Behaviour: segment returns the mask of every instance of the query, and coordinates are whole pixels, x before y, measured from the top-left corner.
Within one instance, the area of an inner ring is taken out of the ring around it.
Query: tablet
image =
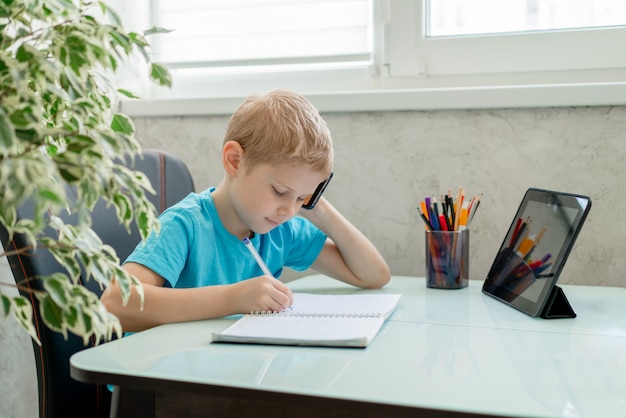
[[[591,207],[591,200],[588,196],[531,188],[526,192],[503,241],[483,285],[483,293],[495,298],[531,316],[541,316],[545,318],[560,317],[576,317],[562,291],[556,284],[561,272]]]

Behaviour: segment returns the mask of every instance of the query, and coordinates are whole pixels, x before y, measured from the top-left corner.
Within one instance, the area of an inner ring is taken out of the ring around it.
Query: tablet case
[[[539,317],[546,319],[569,318],[575,318],[576,314],[567,299],[561,287],[555,285],[552,290],[547,300],[543,310]]]

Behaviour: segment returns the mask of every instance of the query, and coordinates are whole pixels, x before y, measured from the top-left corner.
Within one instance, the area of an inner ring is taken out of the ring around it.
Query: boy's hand
[[[261,276],[233,284],[237,291],[235,303],[240,313],[249,313],[255,311],[264,311],[277,312],[290,307],[293,303],[293,295],[291,291],[285,284],[274,278],[269,276]]]

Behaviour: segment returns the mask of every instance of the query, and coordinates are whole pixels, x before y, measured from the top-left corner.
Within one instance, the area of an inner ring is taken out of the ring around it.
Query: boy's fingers
[[[291,291],[288,287],[285,286],[277,289],[281,292],[272,296],[276,303],[280,305],[281,309],[289,308],[293,303],[293,295]]]

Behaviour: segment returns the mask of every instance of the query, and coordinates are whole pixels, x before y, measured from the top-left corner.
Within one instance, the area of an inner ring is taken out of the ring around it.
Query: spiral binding
[[[348,318],[372,318],[381,317],[385,315],[378,313],[342,313],[344,314],[337,313],[333,314],[331,313],[327,314],[321,313],[303,313],[284,311],[251,311],[249,315],[256,316],[268,316],[279,315],[282,317],[325,317]]]
[[[264,316],[275,315],[281,313],[281,311],[268,311],[263,310],[259,311],[252,311],[248,314],[250,315],[255,316]]]

